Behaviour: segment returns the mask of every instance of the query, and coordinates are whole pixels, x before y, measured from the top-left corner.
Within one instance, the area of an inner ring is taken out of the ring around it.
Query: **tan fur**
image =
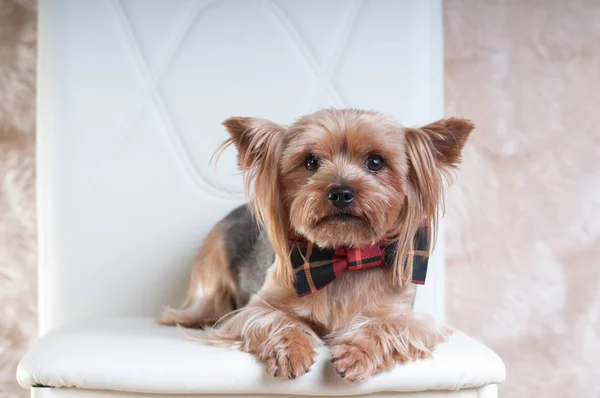
[[[397,363],[430,356],[435,346],[446,338],[446,331],[436,326],[431,318],[410,313],[415,291],[414,285],[403,288],[396,286],[385,269],[371,269],[353,273],[345,273],[326,289],[299,299],[293,290],[285,288],[272,277],[268,279],[263,288],[247,307],[225,319],[219,328],[210,330],[210,338],[214,344],[234,347],[255,354],[260,359],[264,357],[277,357],[281,349],[281,340],[265,337],[278,333],[287,335],[286,328],[305,330],[311,338],[303,339],[301,344],[286,348],[286,355],[300,357],[305,361],[311,358],[310,364],[294,369],[294,377],[305,373],[314,361],[314,356],[306,354],[322,343],[317,336],[331,348],[332,358],[339,358],[334,363],[335,369],[349,381],[363,381],[372,375],[391,368]],[[278,373],[268,373],[280,377],[289,377],[281,368]]]
[[[415,232],[425,217],[434,231],[442,196],[442,178],[460,159],[460,153],[473,126],[470,122],[460,119],[441,120],[421,128],[406,129],[387,116],[372,111],[328,109],[304,116],[288,128],[261,119],[231,118],[224,122],[239,153],[239,165],[246,175],[246,188],[253,191],[251,198],[258,220],[268,232],[277,256],[263,287],[245,308],[226,317],[209,335],[212,344],[230,346],[255,354],[272,376],[293,378],[307,372],[314,361],[314,346],[320,343],[319,337],[330,346],[336,371],[350,381],[362,381],[401,362],[428,357],[438,343],[444,340],[447,331],[434,325],[431,318],[417,316],[410,311],[415,289],[404,283],[413,270],[403,266]],[[295,295],[287,240],[297,234],[322,247],[371,245],[386,239],[397,239],[398,252],[393,272],[379,268],[343,274],[325,289],[301,298]],[[333,187],[344,185],[355,191],[354,201],[343,212],[353,217],[342,221],[329,217],[340,212],[328,202],[326,193]],[[365,169],[365,159],[374,154],[384,158],[384,169],[375,173]],[[303,164],[308,157],[318,159],[318,170],[308,170]]]
[[[180,325],[188,327],[202,327],[212,325],[223,316],[236,308],[237,287],[236,282],[229,268],[229,262],[226,253],[222,226],[218,224],[208,235],[201,247],[192,270],[191,278],[186,297],[181,309],[165,308],[159,322],[164,325]]]
[[[460,161],[460,153],[474,125],[467,120],[452,118],[435,122],[421,128],[404,128],[391,118],[378,112],[350,109],[326,109],[303,117],[286,129],[270,121],[238,117],[228,119],[223,123],[232,137],[225,145],[234,143],[239,153],[238,163],[245,173],[247,190],[254,188],[251,200],[259,221],[265,226],[275,250],[281,261],[275,271],[275,276],[288,287],[292,286],[293,276],[288,257],[288,239],[294,235],[302,235],[322,247],[373,245],[388,236],[398,236],[398,252],[394,267],[394,281],[401,285],[410,278],[413,269],[403,266],[414,235],[423,219],[427,219],[431,236],[430,243],[434,241],[439,208],[443,200],[442,177]],[[348,224],[318,223],[332,211],[324,195],[331,187],[344,183],[353,187],[361,204],[352,210],[360,219]],[[384,156],[386,167],[374,178],[364,171],[364,156],[374,153]],[[313,177],[301,165],[308,154],[318,155],[323,161],[320,172]]]
[[[265,366],[266,372],[271,376],[291,379],[306,373],[314,362],[316,355],[314,347],[319,344],[319,340],[315,332],[306,324],[297,319],[292,313],[276,309],[257,295],[249,305],[223,322],[219,329],[210,329],[209,340],[213,345],[232,347],[254,354]]]

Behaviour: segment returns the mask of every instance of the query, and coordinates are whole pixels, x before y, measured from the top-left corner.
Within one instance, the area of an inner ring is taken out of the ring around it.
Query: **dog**
[[[186,299],[181,309],[166,308],[159,323],[192,327],[208,327],[208,337],[210,344],[231,347],[254,354],[272,377],[293,379],[308,372],[315,360],[315,347],[324,344],[329,347],[332,365],[340,376],[351,382],[361,382],[402,362],[430,357],[435,347],[447,338],[449,330],[435,324],[431,317],[411,313],[414,296],[415,262],[425,262],[434,242],[438,213],[443,204],[443,183],[461,161],[461,152],[474,126],[469,120],[455,118],[443,119],[419,128],[406,128],[390,117],[374,111],[351,109],[325,109],[302,117],[287,127],[267,120],[233,116],[222,123],[231,135],[219,152],[232,143],[237,148],[239,167],[244,173],[249,204],[235,209],[215,226],[204,241],[193,269]],[[415,261],[415,244],[421,244],[420,258]]]

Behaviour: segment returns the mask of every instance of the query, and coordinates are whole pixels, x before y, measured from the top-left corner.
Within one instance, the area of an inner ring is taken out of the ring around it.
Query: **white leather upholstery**
[[[209,163],[210,155],[227,136],[220,123],[232,114],[265,117],[284,123],[326,105],[371,108],[392,114],[408,126],[442,117],[442,45],[440,0],[305,0],[301,1],[263,0],[41,0],[39,33],[38,184],[40,228],[40,333],[68,323],[98,316],[156,316],[164,304],[177,305],[182,301],[192,259],[204,235],[221,216],[243,201],[240,177],[235,170],[233,149],[224,155],[215,174]],[[443,316],[443,252],[439,244],[425,288],[420,293],[418,309]]]
[[[266,375],[261,364],[252,355],[233,350],[216,348],[185,338],[177,328],[158,326],[152,319],[135,318],[131,319],[100,320],[55,331],[42,339],[24,358],[18,369],[18,381],[25,387],[37,385],[164,394],[240,394],[329,395],[342,396],[389,391],[457,390],[499,383],[505,379],[504,364],[493,351],[460,332],[455,332],[448,341],[438,348],[433,359],[401,365],[394,370],[374,377],[363,384],[353,385],[338,377],[329,361],[326,348],[320,348],[318,361],[309,373],[295,380],[278,380]],[[201,340],[204,332],[185,329],[185,333]]]

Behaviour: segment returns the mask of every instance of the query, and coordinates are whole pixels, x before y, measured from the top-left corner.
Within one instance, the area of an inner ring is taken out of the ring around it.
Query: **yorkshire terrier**
[[[390,117],[373,111],[350,109],[327,109],[302,117],[287,127],[262,119],[232,116],[223,123],[230,135],[223,148],[233,143],[238,151],[238,165],[244,173],[249,205],[235,209],[215,226],[204,241],[194,266],[186,299],[181,309],[165,309],[160,323],[193,327],[215,326],[207,330],[210,344],[233,347],[254,354],[272,376],[292,379],[308,372],[315,360],[315,347],[324,343],[330,349],[332,365],[342,378],[358,382],[394,367],[396,363],[429,357],[437,345],[445,340],[448,332],[430,317],[414,314],[411,310],[416,289],[413,282],[422,284],[428,254],[434,241],[439,208],[442,203],[444,178],[460,161],[462,148],[474,126],[470,121],[456,118],[440,120],[419,128],[405,128]]]

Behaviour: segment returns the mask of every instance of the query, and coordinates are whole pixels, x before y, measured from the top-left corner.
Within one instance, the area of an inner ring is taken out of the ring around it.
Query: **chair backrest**
[[[39,7],[38,173],[40,262],[40,323],[42,333],[65,323],[90,317],[158,314],[163,304],[177,304],[184,294],[189,268],[201,240],[218,219],[243,201],[240,176],[236,174],[233,150],[225,153],[215,173],[209,163],[212,152],[227,136],[219,122],[232,115],[258,116],[286,123],[303,114],[326,106],[373,108],[393,115],[408,126],[443,116],[441,0],[230,1],[174,0],[40,0]],[[418,292],[417,308],[443,316],[443,242],[439,242],[426,287]]]

